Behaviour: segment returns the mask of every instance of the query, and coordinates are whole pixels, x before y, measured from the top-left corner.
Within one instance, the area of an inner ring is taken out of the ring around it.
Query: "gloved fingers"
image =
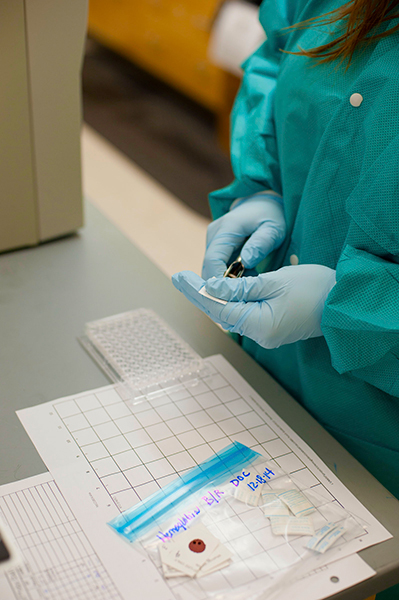
[[[255,302],[265,300],[277,296],[284,288],[286,284],[280,275],[280,271],[276,271],[252,277],[243,277],[239,279],[223,278],[214,278],[207,281],[205,285],[207,292],[211,295],[229,302]]]
[[[259,302],[231,302],[225,306],[230,308],[228,317],[226,317],[229,323],[228,329],[230,332],[245,336],[253,340],[263,347],[269,349],[277,347],[281,344],[276,334],[276,328],[275,315],[271,303],[265,301]]]
[[[187,289],[197,292],[204,286],[205,282],[204,280],[193,272],[186,270],[188,271],[182,271],[175,273],[172,277],[172,282],[176,288],[180,291],[187,285]]]
[[[242,334],[245,330],[245,321],[248,316],[256,304],[234,303],[221,304],[216,301],[207,298],[198,293],[203,286],[205,282],[194,273],[188,271],[184,271],[173,275],[172,281],[176,288],[180,291],[196,306],[204,312],[214,321],[223,327],[224,329]]]
[[[271,303],[264,301],[260,302],[230,302],[226,304],[223,313],[223,318],[226,324],[224,327],[229,331],[250,338],[262,346],[269,349],[279,346],[279,341],[275,334],[276,328],[275,315]]]
[[[225,232],[219,232],[213,237],[206,250],[203,263],[202,272],[202,276],[204,279],[208,279],[212,277],[222,277],[235,250],[240,249],[245,238],[244,234],[239,233]]]
[[[248,269],[250,268],[245,268],[244,275],[246,277],[257,277],[259,273],[258,272],[255,268]],[[232,260],[231,262],[233,262]]]
[[[207,228],[206,239],[206,248],[208,248],[209,244],[210,244],[222,225],[222,218],[220,218],[214,221],[213,221],[209,224]]]
[[[285,237],[285,229],[276,226],[270,222],[266,222],[261,225],[250,237],[246,242],[243,247],[240,254],[244,265],[247,268],[253,268],[267,256],[276,248],[280,246]]]
[[[226,243],[235,243],[235,236],[245,239],[244,227],[241,221],[239,221],[233,225],[231,222],[230,214],[229,214],[212,222],[208,225],[206,237],[206,251],[214,243],[217,238],[221,238],[226,240]]]
[[[199,293],[199,290],[204,286],[205,282],[204,280],[195,274],[189,271],[181,271],[172,276],[172,282],[177,289],[185,295],[187,299],[211,318],[212,320],[226,328],[226,325],[220,317],[220,313],[224,305],[212,300],[206,298]]]
[[[188,271],[184,271],[173,275],[172,280],[176,288],[184,294],[186,298],[206,314],[215,322],[222,326],[225,330],[249,337],[266,348],[273,348],[280,344],[275,338],[275,321],[274,312],[269,302],[229,302],[223,305],[213,300],[204,297],[199,292],[205,282],[200,277]]]

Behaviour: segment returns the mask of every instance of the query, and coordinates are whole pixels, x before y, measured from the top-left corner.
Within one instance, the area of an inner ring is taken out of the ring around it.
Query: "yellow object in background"
[[[219,139],[224,148],[228,148],[228,120],[234,98],[238,88],[239,79],[212,64],[208,57],[208,46],[213,21],[221,4],[221,0],[142,0],[138,2],[134,0],[120,0],[113,2],[106,0],[90,0],[88,29],[91,36],[101,43],[131,60],[139,66],[193,99],[216,114],[218,118]]]

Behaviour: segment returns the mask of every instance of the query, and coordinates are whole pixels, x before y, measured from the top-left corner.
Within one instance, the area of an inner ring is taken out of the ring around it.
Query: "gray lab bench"
[[[343,482],[394,535],[394,539],[363,551],[361,555],[377,572],[376,577],[333,597],[351,600],[361,600],[399,581],[399,503],[257,364],[205,316],[176,291],[167,277],[161,272],[92,206],[87,204],[86,226],[79,234],[33,248],[0,255],[0,375],[1,387],[0,420],[0,484],[6,483],[44,472],[46,469],[15,414],[15,410],[107,384],[108,380],[78,343],[77,338],[82,334],[86,322],[141,307],[152,308],[203,357],[218,353],[223,354],[273,408],[318,454]]]

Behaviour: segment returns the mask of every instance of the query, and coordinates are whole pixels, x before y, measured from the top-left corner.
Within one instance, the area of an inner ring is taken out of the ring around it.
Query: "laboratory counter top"
[[[377,576],[333,597],[338,599],[361,600],[390,585],[399,582],[399,502],[380,484],[249,356],[227,335],[175,290],[170,280],[101,214],[91,204],[86,203],[86,227],[78,234],[31,248],[0,255],[0,371],[1,375],[0,432],[0,485],[44,472],[46,468],[15,414],[16,410],[105,385],[110,382],[78,342],[87,322],[142,307],[152,309],[202,357],[221,353],[283,419],[294,429],[340,479],[393,535],[392,539],[363,551],[360,556],[377,571]]]

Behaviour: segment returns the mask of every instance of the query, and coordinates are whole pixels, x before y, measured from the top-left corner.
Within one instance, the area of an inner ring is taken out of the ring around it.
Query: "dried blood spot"
[[[196,553],[200,553],[204,551],[206,547],[206,545],[203,540],[199,539],[193,539],[189,544],[189,549],[194,552]]]

